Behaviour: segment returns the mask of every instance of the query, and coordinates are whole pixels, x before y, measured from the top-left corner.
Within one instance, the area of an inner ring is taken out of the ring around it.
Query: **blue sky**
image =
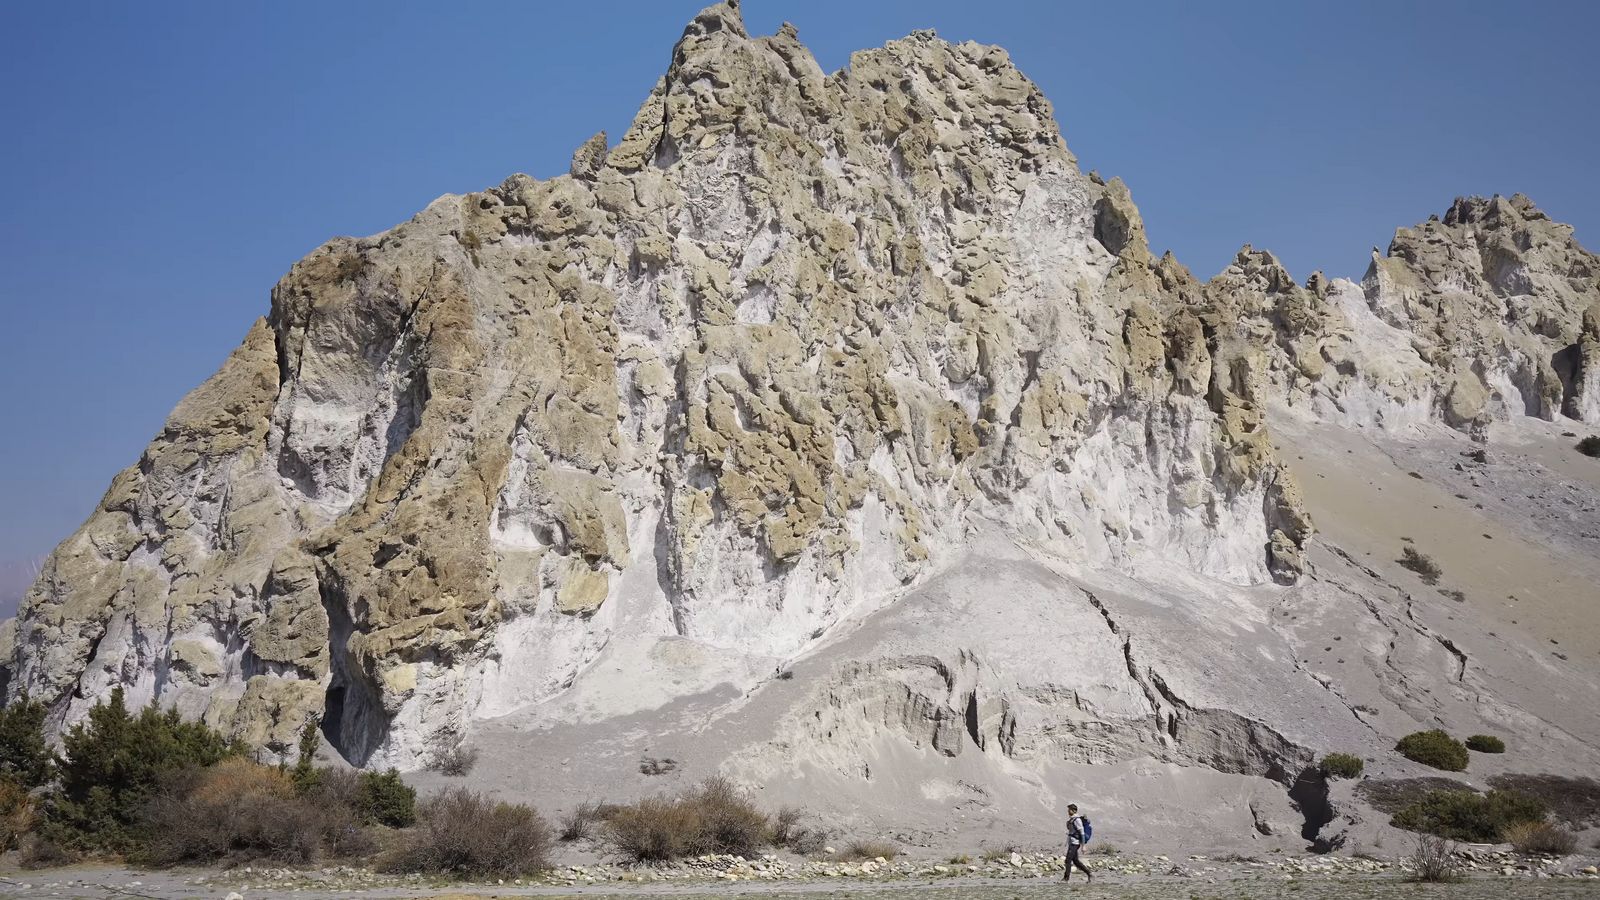
[[[669,59],[671,45],[699,2],[515,3],[59,3],[8,3],[0,14],[0,406],[0,565],[44,554],[84,519],[116,470],[133,462],[178,398],[210,374],[267,306],[270,287],[292,262],[334,234],[371,234],[405,219],[439,194],[483,189],[517,170],[544,177],[564,171],[573,148],[602,127],[616,140]],[[1081,164],[1129,182],[1156,249],[1170,248],[1202,278],[1221,270],[1244,241],[1276,251],[1299,279],[1314,269],[1358,277],[1369,249],[1466,193],[1523,192],[1600,247],[1600,179],[1596,175],[1599,3],[1095,3],[929,0],[745,0],[750,30],[768,34],[790,19],[827,70],[846,64],[849,52],[932,26],[945,38],[1002,44],[1046,93]]]

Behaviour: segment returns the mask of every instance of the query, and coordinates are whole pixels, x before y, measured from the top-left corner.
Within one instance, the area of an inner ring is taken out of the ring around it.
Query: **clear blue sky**
[[[439,194],[483,189],[517,170],[544,177],[564,171],[574,146],[604,127],[615,141],[668,61],[672,44],[700,2],[487,3],[91,3],[8,3],[0,13],[0,287],[0,563],[44,554],[83,520],[116,470],[133,462],[177,399],[212,372],[268,304],[269,288],[293,261],[335,234],[369,235],[405,219]],[[1593,246],[1600,244],[1600,180],[1597,175],[1600,3],[1096,3],[930,0],[746,0],[750,30],[769,34],[788,18],[829,71],[846,63],[848,53],[930,26],[947,38],[1003,44],[1053,101],[1066,138],[1084,166],[1129,182],[1156,249],[1170,248],[1202,278],[1216,273],[1244,241],[1275,250],[1299,279],[1315,268],[1358,277],[1371,245],[1386,245],[1394,229],[1443,211],[1457,194],[1523,191]]]

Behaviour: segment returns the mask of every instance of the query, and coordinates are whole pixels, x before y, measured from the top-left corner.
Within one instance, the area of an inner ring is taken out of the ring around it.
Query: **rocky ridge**
[[[1260,714],[1250,691],[1299,691],[1247,670],[1218,683],[1142,605],[1187,589],[1213,606],[1176,612],[1215,627],[1238,597],[1315,596],[1333,582],[1310,570],[1313,524],[1270,434],[1272,409],[1312,422],[1401,430],[1441,423],[1480,440],[1519,417],[1600,422],[1600,262],[1523,197],[1459,200],[1443,218],[1401,231],[1359,284],[1315,275],[1300,285],[1270,253],[1246,247],[1222,274],[1202,284],[1169,254],[1155,258],[1126,185],[1080,173],[1044,98],[1000,49],[915,33],[824,74],[791,28],[751,38],[731,0],[696,15],[629,130],[614,147],[601,133],[577,148],[569,173],[541,181],[520,174],[485,192],[440,198],[410,221],[369,239],[336,238],[296,264],[272,292],[272,306],[218,373],[183,400],[138,462],[120,474],[85,525],[57,549],[6,631],[6,692],[48,699],[57,723],[73,722],[114,684],[201,717],[270,752],[285,752],[310,717],[351,763],[414,766],[492,721],[536,708],[602,720],[726,685],[745,691],[855,635],[856,624],[915,596],[934,598],[981,546],[1018,557],[1016,583],[1057,606],[1013,608],[1007,639],[955,634],[966,607],[828,671],[769,741],[734,757],[750,773],[765,772],[801,735],[820,748],[839,741],[863,698],[916,747],[1020,757],[1074,754],[1100,765],[1148,755],[1276,782],[1289,789],[1344,725]],[[878,731],[818,752],[828,767],[847,772]],[[1049,662],[1053,641],[1066,639],[1091,671]]]

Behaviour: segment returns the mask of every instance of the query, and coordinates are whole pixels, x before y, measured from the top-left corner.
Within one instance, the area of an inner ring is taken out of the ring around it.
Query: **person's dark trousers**
[[[1064,869],[1064,880],[1069,882],[1074,865],[1080,870],[1092,881],[1092,871],[1080,860],[1081,845],[1069,844],[1067,849],[1066,862]]]

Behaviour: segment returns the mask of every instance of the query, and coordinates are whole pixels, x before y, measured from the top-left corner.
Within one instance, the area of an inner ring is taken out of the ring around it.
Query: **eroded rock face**
[[[1401,232],[1362,284],[1293,281],[1271,255],[1246,248],[1224,274],[1203,285],[1170,256],[1153,257],[1126,186],[1079,173],[1043,97],[998,48],[913,34],[825,75],[791,29],[752,39],[731,2],[707,8],[687,28],[668,70],[615,148],[599,134],[577,149],[569,173],[544,181],[518,175],[483,193],[442,197],[410,221],[374,238],[333,240],[297,264],[273,291],[271,310],[219,372],[182,402],[138,464],[119,475],[91,519],[52,555],[16,622],[8,688],[50,700],[58,723],[74,720],[113,683],[195,714],[277,753],[311,717],[351,761],[406,765],[460,740],[470,723],[561,694],[615,641],[682,637],[753,662],[797,656],[849,614],[885,604],[956,558],[975,528],[999,529],[1042,555],[1115,571],[1154,555],[1235,585],[1296,580],[1313,527],[1266,433],[1265,406],[1284,401],[1319,417],[1397,425],[1436,417],[1472,430],[1501,415],[1598,417],[1600,357],[1593,258],[1523,199],[1459,202],[1444,221]],[[1005,711],[981,710],[986,733],[1006,741]]]

